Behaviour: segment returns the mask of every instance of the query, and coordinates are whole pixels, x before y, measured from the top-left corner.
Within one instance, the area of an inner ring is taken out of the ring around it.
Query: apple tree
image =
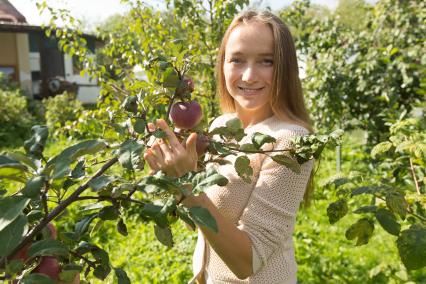
[[[193,48],[174,38],[174,34],[162,29],[162,34],[154,34],[165,41],[150,40],[149,36],[162,22],[159,14],[137,2],[130,13],[135,22],[122,37],[106,36],[102,62],[88,51],[85,41],[77,27],[79,23],[65,10],[55,11],[44,2],[38,2],[40,9],[51,11],[53,23],[46,30],[47,34],[56,36],[63,51],[78,58],[85,72],[98,80],[102,88],[98,126],[101,130],[51,156],[45,153],[46,144],[53,138],[46,126],[36,125],[32,127],[32,135],[23,145],[24,151],[9,151],[0,154],[0,213],[0,279],[26,283],[77,283],[85,281],[89,275],[104,280],[113,270],[119,283],[129,283],[130,279],[122,268],[113,266],[107,251],[91,241],[90,232],[103,221],[115,222],[117,231],[125,237],[128,233],[124,217],[134,215],[155,224],[154,233],[158,240],[166,246],[173,246],[173,234],[170,225],[180,219],[191,227],[204,226],[214,231],[218,230],[216,222],[205,208],[197,207],[187,208],[177,202],[175,195],[198,194],[212,185],[224,186],[229,181],[210,166],[214,163],[227,163],[226,156],[238,155],[234,165],[237,173],[246,181],[250,183],[252,172],[249,162],[249,154],[261,153],[272,158],[278,163],[296,172],[300,172],[300,165],[311,159],[317,159],[326,145],[338,143],[342,134],[341,130],[325,135],[312,135],[297,138],[291,148],[270,150],[266,146],[275,144],[275,138],[266,134],[256,133],[248,138],[239,119],[231,119],[222,127],[207,131],[207,121],[202,122],[202,106],[198,103],[197,84],[190,75],[199,55],[192,52]],[[198,171],[189,173],[178,178],[168,176],[161,172],[145,176],[143,154],[144,150],[150,148],[153,138],[166,138],[164,131],[150,129],[147,124],[160,117],[165,119],[173,126],[179,127],[175,133],[183,142],[191,132],[197,132],[200,138],[197,142],[200,156]],[[57,232],[53,222],[72,207],[79,208],[79,218],[70,230]],[[132,70],[136,64],[143,64],[147,80],[138,79]],[[68,23],[64,29],[54,25],[54,19],[61,19]],[[213,8],[220,11],[224,6],[227,14],[235,12],[227,5]],[[192,186],[192,194],[187,189],[188,184]]]

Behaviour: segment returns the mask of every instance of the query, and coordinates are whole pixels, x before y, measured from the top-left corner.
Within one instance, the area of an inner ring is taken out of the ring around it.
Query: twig
[[[75,200],[93,200],[93,199],[101,201],[109,200],[112,201],[120,200],[124,201],[128,201],[142,205],[143,205],[147,204],[143,202],[135,199],[124,197],[119,197],[101,196],[82,196],[80,197],[79,197]]]
[[[114,157],[114,158],[110,160],[104,165],[88,180],[82,185],[73,192],[68,198],[64,200],[47,215],[46,218],[42,219],[39,224],[34,227],[24,238],[13,251],[11,251],[9,255],[13,255],[15,254],[28,243],[30,243],[37,234],[52,220],[57,216],[63,212],[69,205],[78,199],[79,195],[83,192],[89,187],[89,183],[94,179],[100,176],[108,169],[118,161],[118,157]],[[0,268],[5,262],[7,257],[3,257],[0,261]]]
[[[45,213],[44,211],[44,217],[45,219],[48,215],[49,214],[47,200],[47,194],[49,186],[48,182],[46,179],[44,190],[43,188],[42,198],[42,202]]]
[[[90,260],[82,255],[77,253],[73,251],[70,251],[71,254],[85,261],[90,267],[95,268],[95,266],[96,262]]]
[[[270,150],[243,150],[238,148],[226,146],[225,144],[221,145],[230,150],[232,150],[237,151],[245,153],[265,153],[282,152],[289,152],[295,149],[288,149]]]
[[[414,171],[414,167],[412,161],[411,157],[410,159],[409,157],[410,168],[412,176],[414,180],[415,185],[417,193],[420,195],[421,193],[420,191],[418,182]]]

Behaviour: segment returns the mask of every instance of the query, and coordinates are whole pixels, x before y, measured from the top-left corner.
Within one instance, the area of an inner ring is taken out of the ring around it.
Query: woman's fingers
[[[169,127],[166,122],[162,119],[158,119],[156,125],[167,134],[167,138],[172,149],[176,149],[181,146],[179,141],[174,133]]]
[[[145,161],[146,161],[151,169],[151,170],[150,174],[153,174],[160,170],[160,168],[153,153],[152,154],[151,149],[149,149],[145,152],[144,157]]]
[[[157,141],[155,141],[153,145],[152,145],[150,149],[153,154],[155,157],[158,165],[159,163],[160,167],[162,165],[165,158],[164,154],[161,147],[157,139]]]
[[[188,153],[191,157],[196,157],[196,159],[198,155],[197,154],[196,148],[197,138],[197,133],[193,133],[189,135],[186,141],[186,145],[185,147]]]
[[[162,157],[165,164],[167,164],[167,161],[171,161],[173,158],[173,152],[168,144],[162,139],[157,139],[157,142],[156,142],[161,152]]]

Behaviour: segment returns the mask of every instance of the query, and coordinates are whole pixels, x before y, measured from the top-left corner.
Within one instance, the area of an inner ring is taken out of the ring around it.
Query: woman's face
[[[267,24],[253,21],[246,24],[242,23],[231,32],[225,47],[224,74],[226,86],[229,93],[234,99],[237,112],[247,114],[254,114],[267,117],[272,113],[270,103],[274,66],[274,40],[272,30]]]

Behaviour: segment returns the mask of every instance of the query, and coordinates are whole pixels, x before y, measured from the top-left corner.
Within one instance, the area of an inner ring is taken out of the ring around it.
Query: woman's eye
[[[273,60],[271,59],[264,59],[262,62],[262,64],[270,66],[273,65]]]
[[[236,58],[232,58],[228,61],[231,63],[233,63],[238,64],[242,62],[240,59]]]

